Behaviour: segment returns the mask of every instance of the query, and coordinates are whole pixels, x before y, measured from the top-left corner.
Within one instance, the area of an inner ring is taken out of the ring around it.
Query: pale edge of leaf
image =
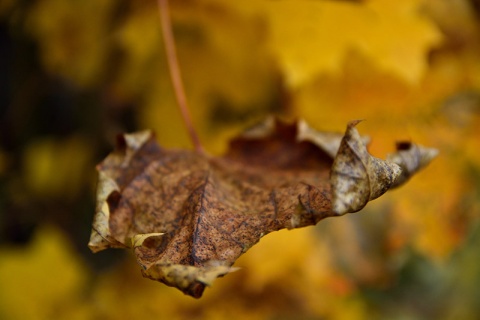
[[[349,123],[332,166],[330,179],[332,191],[332,210],[338,215],[356,212],[362,209],[368,202],[377,198],[390,189],[399,186],[407,181],[412,175],[425,166],[438,154],[437,150],[420,146],[410,143],[402,143],[397,145],[398,151],[384,160],[374,157],[368,153],[366,146],[355,127],[361,121],[357,120]]]
[[[97,190],[96,212],[94,218],[90,239],[88,245],[92,252],[98,252],[108,248],[126,248],[130,246],[114,238],[111,233],[109,225],[110,215],[110,211],[107,199],[114,192],[121,192],[120,188],[115,181],[108,173],[98,170],[99,174]],[[122,167],[127,167],[133,156],[153,135],[152,130],[146,130],[134,133],[122,135],[125,145],[125,152],[123,156],[113,153],[106,158],[113,162],[117,162]]]
[[[344,136],[343,133],[330,132],[318,131],[310,127],[305,120],[299,120],[297,124],[298,131],[297,133],[296,140],[299,142],[304,141],[308,141],[318,146],[333,159],[336,155],[339,149]],[[370,141],[370,136],[361,136],[361,140],[366,146]]]
[[[219,277],[238,270],[239,268],[233,267],[226,265],[224,261],[211,260],[204,266],[200,267],[177,264],[173,264],[163,261],[159,261],[146,265],[139,261],[143,269],[142,272],[144,276],[154,280],[161,281],[169,285],[175,286],[183,291],[188,291],[198,282],[210,287],[214,280]],[[165,233],[150,233],[146,234],[137,234],[132,239],[132,247],[135,249],[144,245],[145,240],[151,237],[161,237]]]
[[[199,282],[207,286],[211,286],[214,280],[229,273],[239,270],[240,268],[212,263],[216,261],[210,261],[210,265],[199,267],[187,265],[176,264],[172,264],[160,262],[155,263],[142,271],[146,277],[155,280],[165,282],[166,284],[175,286],[184,291],[191,287],[195,282]]]
[[[120,189],[115,181],[106,174],[99,170],[99,179],[97,189],[97,199],[96,212],[92,227],[91,237],[88,245],[91,250],[95,253],[110,247],[122,248],[126,248],[126,245],[116,240],[111,234],[109,225],[110,215],[110,210],[108,204],[107,199],[112,192],[120,192]]]

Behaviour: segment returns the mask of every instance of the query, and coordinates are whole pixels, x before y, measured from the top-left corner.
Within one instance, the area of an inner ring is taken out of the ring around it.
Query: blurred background
[[[216,281],[198,301],[161,284],[143,278],[131,252],[111,249],[94,255],[87,248],[94,209],[96,175],[95,166],[112,150],[117,133],[152,128],[164,147],[191,148],[174,99],[163,48],[156,0],[1,0],[0,9],[0,319],[308,319],[480,319],[480,74],[480,0],[253,1],[201,0],[172,0],[171,12],[179,59],[194,122],[205,148],[212,154],[221,154],[232,136],[272,112],[288,119],[304,118],[316,129],[342,132],[350,119],[366,119],[358,129],[372,138],[370,153],[383,158],[392,151],[396,140],[409,140],[440,150],[438,158],[407,184],[369,204],[362,212],[320,222],[316,227],[271,233],[235,263],[241,270]]]

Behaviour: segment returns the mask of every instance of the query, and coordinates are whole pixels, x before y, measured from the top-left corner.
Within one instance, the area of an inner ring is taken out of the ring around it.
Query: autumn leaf
[[[232,266],[236,259],[267,234],[273,231],[314,225],[324,218],[357,211],[396,184],[396,180],[404,171],[403,161],[410,156],[403,153],[398,163],[377,159],[368,154],[364,141],[355,129],[356,121],[350,123],[342,140],[335,134],[316,132],[304,123],[289,125],[270,119],[231,142],[229,151],[222,157],[213,157],[185,150],[169,150],[160,148],[149,131],[125,135],[120,138],[117,149],[98,166],[99,178],[96,213],[89,245],[94,252],[110,247],[133,247],[144,276],[178,288],[188,295],[198,298],[213,280],[234,270]]]

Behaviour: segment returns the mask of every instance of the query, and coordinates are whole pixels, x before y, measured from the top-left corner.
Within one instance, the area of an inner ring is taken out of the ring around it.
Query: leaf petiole
[[[170,76],[178,105],[184,122],[191,140],[197,153],[203,154],[204,150],[197,134],[194,128],[188,106],[185,92],[180,72],[179,65],[176,53],[174,37],[173,38],[172,26],[169,14],[169,9],[168,0],[158,0],[158,3],[163,39],[165,45],[166,53]]]

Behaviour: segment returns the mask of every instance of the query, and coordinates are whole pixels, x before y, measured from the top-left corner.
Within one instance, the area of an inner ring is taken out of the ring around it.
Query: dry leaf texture
[[[231,142],[229,151],[222,157],[212,157],[185,150],[168,150],[159,146],[149,131],[127,134],[119,138],[117,149],[98,165],[99,177],[96,212],[89,247],[95,252],[111,247],[133,248],[144,276],[175,287],[194,297],[200,297],[205,289],[213,280],[234,270],[232,266],[236,259],[268,233],[285,228],[291,229],[315,224],[324,218],[357,211],[389,189],[402,183],[435,156],[435,151],[408,143],[399,143],[399,150],[386,161],[371,156],[367,151],[365,143],[367,139],[361,137],[355,127],[358,121],[350,122],[344,135],[318,132],[308,127],[307,123],[285,124],[270,118]]]

